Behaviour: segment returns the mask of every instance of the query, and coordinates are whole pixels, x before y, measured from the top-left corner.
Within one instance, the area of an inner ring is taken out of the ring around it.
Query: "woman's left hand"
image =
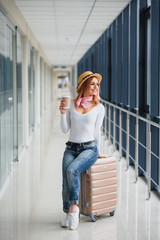
[[[112,156],[103,155],[99,153],[99,154],[98,158],[107,158]]]

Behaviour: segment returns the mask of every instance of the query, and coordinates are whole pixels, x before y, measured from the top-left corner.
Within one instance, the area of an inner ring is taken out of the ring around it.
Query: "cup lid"
[[[65,98],[70,98],[72,96],[67,95],[63,95],[65,96],[62,96],[62,98],[67,97]]]

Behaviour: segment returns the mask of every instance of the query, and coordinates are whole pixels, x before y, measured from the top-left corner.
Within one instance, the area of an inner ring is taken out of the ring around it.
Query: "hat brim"
[[[95,73],[87,77],[78,85],[77,90],[78,91],[81,87],[82,85],[87,79],[95,77],[97,78],[100,83],[102,79],[102,77],[99,73]]]

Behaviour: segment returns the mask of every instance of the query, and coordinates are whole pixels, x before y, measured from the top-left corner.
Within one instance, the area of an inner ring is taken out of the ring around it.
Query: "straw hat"
[[[100,83],[102,79],[102,76],[101,75],[97,73],[92,73],[91,71],[87,71],[83,73],[79,76],[78,80],[78,84],[77,91],[79,90],[81,86],[88,78],[92,77],[96,77],[99,81]]]

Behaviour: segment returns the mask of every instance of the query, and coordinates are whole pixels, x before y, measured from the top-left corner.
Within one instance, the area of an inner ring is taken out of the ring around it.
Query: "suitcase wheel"
[[[91,218],[92,222],[96,222],[97,218],[96,220],[96,217],[93,217]]]
[[[97,218],[96,220],[96,214],[92,213],[90,215],[89,213],[90,219],[91,217],[92,222],[96,222]]]
[[[110,214],[110,216],[114,216],[115,212],[115,208]]]

